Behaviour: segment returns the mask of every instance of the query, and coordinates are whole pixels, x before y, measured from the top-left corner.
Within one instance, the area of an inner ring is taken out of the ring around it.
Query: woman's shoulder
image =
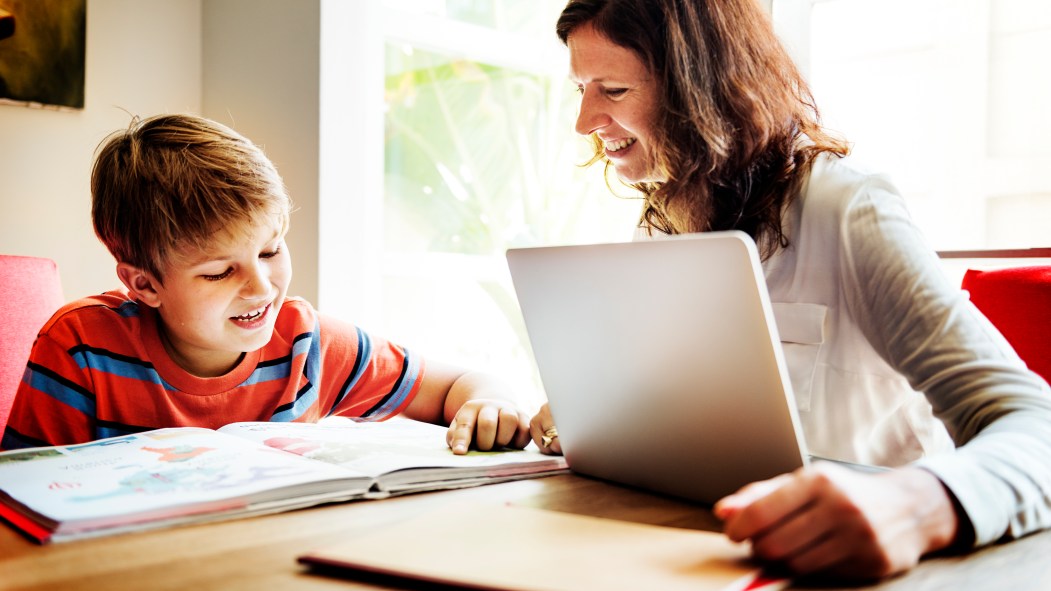
[[[826,211],[834,215],[843,215],[856,206],[886,200],[901,201],[900,193],[887,174],[871,167],[863,161],[851,156],[840,157],[832,155],[823,155],[814,161],[809,175],[800,196],[805,211],[815,213]]]
[[[854,156],[838,156],[830,154],[823,154],[816,159],[812,166],[808,181],[808,192],[837,196],[854,192],[859,189],[870,186],[885,186],[891,184],[889,177],[886,173],[871,166],[865,161]]]

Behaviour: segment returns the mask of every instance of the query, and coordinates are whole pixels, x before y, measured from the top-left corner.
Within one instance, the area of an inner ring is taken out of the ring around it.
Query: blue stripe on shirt
[[[129,300],[121,304],[118,308],[114,309],[115,312],[122,317],[136,317],[140,316],[140,310],[137,302]]]
[[[131,425],[110,421],[97,420],[95,428],[95,439],[102,439],[139,433],[159,428],[156,426],[141,426]]]
[[[23,382],[28,383],[30,387],[43,393],[61,403],[71,407],[90,417],[94,417],[96,413],[96,401],[94,395],[89,391],[46,368],[35,363],[29,362],[23,376]]]
[[[290,355],[259,364],[249,377],[239,385],[246,386],[266,382],[287,380],[290,374],[291,370],[293,356]]]
[[[303,372],[307,382],[297,393],[295,401],[290,405],[283,405],[272,415],[270,422],[291,422],[302,416],[318,401],[319,393],[316,385],[320,371],[320,327],[316,320],[315,325],[312,333],[299,335],[293,344],[293,358],[306,354]]]
[[[363,418],[372,421],[379,421],[390,417],[404,403],[420,376],[420,367],[419,358],[409,350],[404,349],[405,356],[401,375],[390,393],[378,404],[364,414]]]
[[[50,446],[50,443],[21,434],[9,425],[4,429],[2,441],[0,441],[0,448],[7,450],[11,450]]]
[[[341,403],[353,389],[360,379],[371,358],[372,350],[372,345],[371,340],[367,334],[359,328],[356,328],[358,340],[357,353],[354,365],[348,378],[339,392],[327,414],[331,415],[335,413]]]
[[[160,385],[167,390],[173,391],[177,389],[162,379],[152,364],[138,359],[118,354],[102,349],[79,345],[67,351],[82,370],[96,371],[129,379]]]

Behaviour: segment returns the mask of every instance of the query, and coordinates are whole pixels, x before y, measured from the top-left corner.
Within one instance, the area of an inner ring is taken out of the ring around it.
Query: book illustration
[[[22,464],[27,468],[38,467],[32,475],[4,485],[4,492],[23,498],[33,498],[58,520],[71,519],[89,513],[94,516],[149,510],[165,504],[185,504],[222,497],[227,490],[239,495],[326,478],[347,477],[346,471],[323,464],[304,464],[300,458],[274,450],[256,447],[251,442],[205,430],[190,429],[146,433],[74,446],[48,448],[62,452]]]
[[[47,448],[38,448],[22,452],[0,455],[0,464],[11,463],[16,463],[27,462],[43,458],[50,458],[62,455],[60,451]]]
[[[422,447],[418,444],[408,444],[397,441],[389,441],[377,449],[372,442],[318,439],[315,435],[310,438],[279,436],[266,438],[262,441],[266,446],[312,459],[332,464],[343,465],[362,462],[387,462],[384,458],[411,457],[415,466],[424,458],[444,461],[452,454],[451,450],[434,447]],[[498,454],[502,451],[485,451],[471,450],[466,455],[475,457]]]
[[[263,483],[277,478],[310,473],[301,466],[248,466],[238,469],[229,462],[230,458],[223,457],[211,463],[212,455],[200,461],[181,465],[171,465],[201,458],[203,454],[214,450],[210,448],[193,448],[191,456],[186,452],[172,451],[179,448],[145,448],[141,451],[165,453],[156,460],[169,466],[135,465],[120,466],[117,470],[132,469],[136,471],[120,479],[111,491],[90,495],[69,497],[68,501],[80,503],[133,495],[171,495],[189,492],[206,493]]]
[[[143,451],[159,453],[158,461],[163,462],[177,462],[186,461],[197,457],[201,454],[212,450],[215,448],[205,447],[197,447],[186,445],[182,445],[166,448],[142,447]]]
[[[517,455],[535,460],[535,454],[523,455],[519,450],[469,451],[465,456],[457,456],[449,449],[446,440],[446,428],[400,419],[378,422],[361,422],[339,419],[329,419],[320,423],[235,423],[223,427],[219,431],[257,441],[269,447],[327,463],[355,469],[367,474],[376,475],[406,468],[471,466],[475,467],[496,466],[515,461]]]

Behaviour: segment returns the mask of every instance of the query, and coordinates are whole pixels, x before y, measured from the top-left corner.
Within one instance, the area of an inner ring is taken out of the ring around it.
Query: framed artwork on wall
[[[82,109],[84,105],[86,37],[86,0],[0,0],[0,103],[63,108]]]

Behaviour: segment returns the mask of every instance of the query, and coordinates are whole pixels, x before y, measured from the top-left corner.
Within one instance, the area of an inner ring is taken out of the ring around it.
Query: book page
[[[362,495],[370,479],[335,467],[306,462],[296,455],[277,452],[245,440],[206,429],[176,427],[77,445],[6,452],[0,455],[0,489],[5,495],[37,514],[36,518],[57,531],[106,527],[138,521],[151,521],[197,513],[235,510],[256,502],[338,490],[342,496]]]
[[[235,423],[223,427],[219,431],[247,438],[275,448],[391,481],[434,482],[468,477],[491,478],[544,471],[557,471],[565,468],[564,458],[543,455],[532,445],[525,450],[481,451],[473,450],[462,456],[453,455],[446,442],[446,427],[400,418],[379,422],[359,422],[336,416],[317,423]]]

